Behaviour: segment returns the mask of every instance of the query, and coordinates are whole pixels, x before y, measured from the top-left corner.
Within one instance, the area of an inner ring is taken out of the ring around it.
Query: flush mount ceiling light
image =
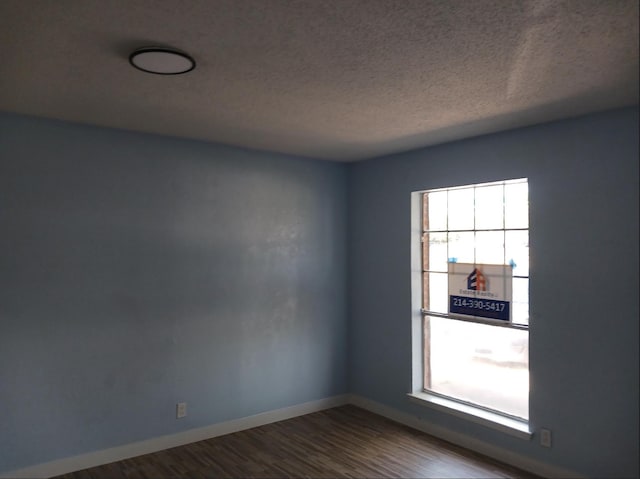
[[[185,53],[171,48],[163,47],[144,47],[136,50],[129,56],[129,60],[132,65],[138,69],[150,73],[165,75],[174,75],[186,73],[194,69],[196,64],[194,59]]]

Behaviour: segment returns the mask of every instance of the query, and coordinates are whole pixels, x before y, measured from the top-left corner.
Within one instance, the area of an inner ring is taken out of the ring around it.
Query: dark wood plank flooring
[[[351,405],[339,407],[167,450],[63,475],[59,479],[152,478],[274,478],[289,477],[324,478],[533,478],[533,475],[456,446]]]

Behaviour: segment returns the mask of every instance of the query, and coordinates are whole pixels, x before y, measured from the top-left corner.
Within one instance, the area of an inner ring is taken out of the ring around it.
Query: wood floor
[[[354,406],[347,405],[163,451],[59,476],[60,479],[153,478],[275,478],[288,477],[321,478],[515,478],[531,478],[535,476],[445,442]]]

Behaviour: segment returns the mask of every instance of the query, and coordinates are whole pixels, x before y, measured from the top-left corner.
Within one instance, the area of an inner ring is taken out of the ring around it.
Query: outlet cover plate
[[[551,431],[548,429],[541,429],[540,432],[540,445],[544,447],[550,448],[551,446]]]

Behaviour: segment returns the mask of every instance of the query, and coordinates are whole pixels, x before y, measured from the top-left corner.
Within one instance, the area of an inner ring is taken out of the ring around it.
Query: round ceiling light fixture
[[[164,47],[146,47],[135,50],[129,57],[130,64],[142,71],[162,75],[176,75],[186,73],[194,69],[196,65],[195,61],[192,57],[185,53],[175,49]]]

